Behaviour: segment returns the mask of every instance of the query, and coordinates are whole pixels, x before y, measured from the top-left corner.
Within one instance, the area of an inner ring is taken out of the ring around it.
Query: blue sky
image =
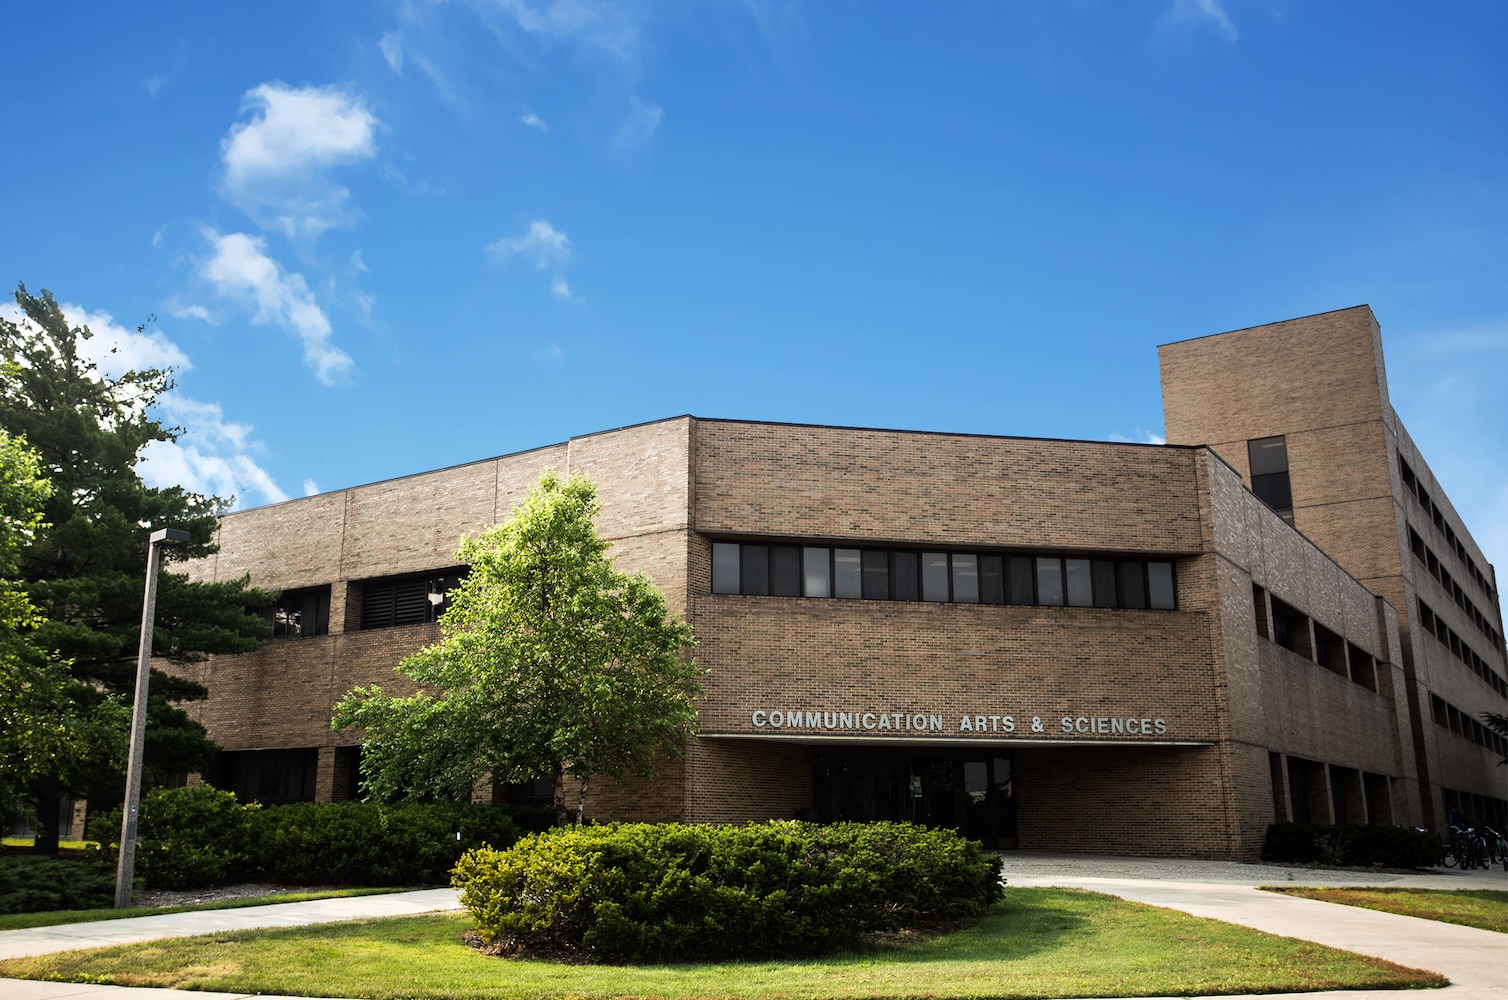
[[[495,0],[358,4],[31,4],[12,12],[0,115],[10,142],[0,173],[7,194],[0,277],[51,290],[129,361],[175,364],[179,386],[163,407],[188,433],[147,456],[145,475],[259,504],[519,450],[594,430],[678,414],[1093,439],[1155,440],[1161,431],[1156,344],[1367,302],[1382,323],[1394,403],[1494,563],[1508,559],[1508,292],[1508,5],[1205,0],[815,4],[724,0]]]

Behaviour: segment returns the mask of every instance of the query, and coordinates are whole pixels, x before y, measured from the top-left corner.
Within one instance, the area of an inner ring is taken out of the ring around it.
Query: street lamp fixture
[[[115,898],[115,908],[122,908],[131,906],[144,750],[144,743],[158,576],[161,544],[168,542],[186,542],[191,540],[190,532],[179,529],[164,528],[153,531],[150,536],[131,734]]]

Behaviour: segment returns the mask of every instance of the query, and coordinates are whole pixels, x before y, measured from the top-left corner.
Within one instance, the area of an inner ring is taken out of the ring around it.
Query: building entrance
[[[926,825],[952,828],[992,849],[1016,848],[1016,810],[1012,779],[1012,762],[1010,756],[961,755],[955,751],[926,751],[845,750],[816,753],[813,762],[813,802],[822,821],[909,821]]]

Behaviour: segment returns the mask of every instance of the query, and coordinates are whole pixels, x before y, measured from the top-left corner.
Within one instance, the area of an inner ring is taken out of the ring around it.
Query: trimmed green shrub
[[[1439,864],[1442,859],[1441,844],[1434,834],[1403,826],[1299,823],[1281,823],[1269,825],[1261,858],[1267,861],[1291,863],[1313,863],[1343,866],[1405,868],[1428,868]]]
[[[203,785],[192,788],[155,788],[143,794],[139,816],[135,872],[151,888],[187,889],[234,882],[253,877],[251,828],[258,806],[240,804],[233,793]],[[117,808],[89,818],[86,835],[118,852],[122,812]]]
[[[388,806],[361,802],[268,806],[239,803],[232,793],[201,785],[196,788],[154,789],[142,798],[136,870],[147,887],[183,889],[246,881],[304,884],[380,885],[442,883],[464,850],[481,845],[509,846],[519,838],[518,826],[504,810],[493,806],[444,803]],[[119,845],[120,810],[90,818],[89,836],[109,845],[112,858]]]
[[[358,802],[331,804],[305,803],[266,807],[253,824],[256,869],[266,880],[295,884],[334,883],[356,885],[383,885],[443,882],[465,848],[481,845],[508,847],[520,837],[518,827],[506,813],[494,807],[444,803],[392,805]]]
[[[113,905],[116,873],[112,858],[105,851],[90,851],[76,857],[51,857],[8,854],[0,857],[0,913],[31,913],[55,910],[105,908]]]
[[[982,915],[1000,896],[999,859],[954,832],[894,823],[817,825],[792,821],[734,827],[631,824],[556,830],[525,838],[508,851],[484,849],[466,853],[452,874],[481,940],[495,951],[603,962],[644,962],[779,957],[827,953],[858,944],[863,935]]]

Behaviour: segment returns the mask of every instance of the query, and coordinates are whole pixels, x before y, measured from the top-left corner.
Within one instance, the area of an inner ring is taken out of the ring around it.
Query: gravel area
[[[137,893],[133,901],[136,905],[152,907],[177,906],[297,893],[332,891],[341,888],[340,886],[291,886],[256,883],[241,884],[188,890],[169,890],[163,889],[147,890]]]
[[[1437,888],[1508,889],[1508,872],[1502,869],[1466,871],[1440,868],[1424,872],[1388,869],[1352,869],[1188,859],[1133,858],[1036,852],[1003,852],[1003,872],[1008,883],[1049,884],[1060,880],[1065,884],[1080,880],[1127,879],[1242,885],[1280,884],[1354,886],[1358,885]]]

